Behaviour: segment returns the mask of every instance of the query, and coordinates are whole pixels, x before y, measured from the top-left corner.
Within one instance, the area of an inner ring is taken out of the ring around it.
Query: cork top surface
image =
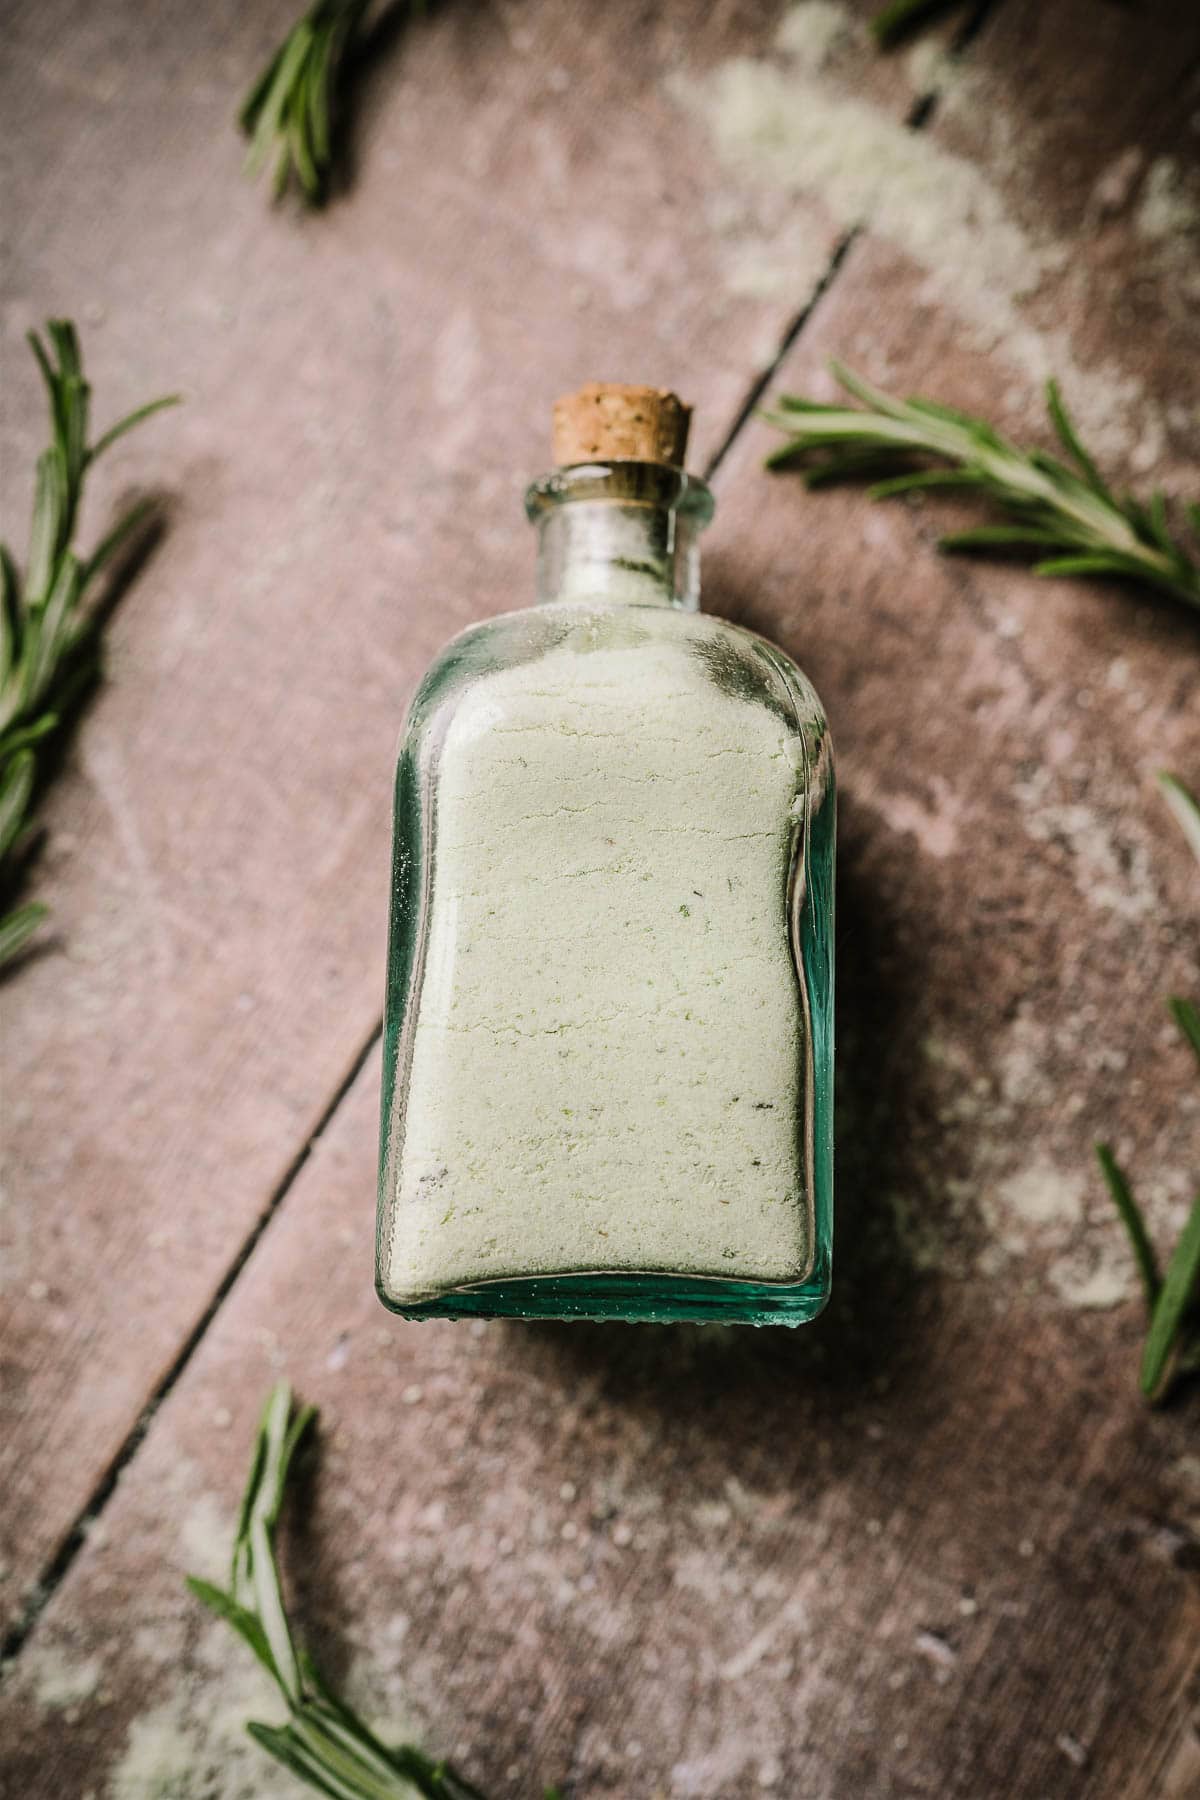
[[[553,415],[553,448],[556,463],[561,466],[590,461],[637,460],[683,467],[692,410],[671,391],[645,386],[592,382],[556,402]]]

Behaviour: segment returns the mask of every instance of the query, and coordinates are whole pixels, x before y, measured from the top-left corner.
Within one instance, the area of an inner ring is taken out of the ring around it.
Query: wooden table
[[[391,43],[364,72],[355,109],[352,182],[323,216],[304,217],[241,182],[233,110],[295,5],[43,1],[10,9],[4,52],[3,520],[18,547],[42,408],[21,332],[53,311],[79,320],[101,419],[173,387],[187,406],[136,433],[96,474],[84,531],[93,542],[129,488],[163,491],[168,529],[115,615],[104,684],[44,810],[52,936],[4,987],[2,1595],[15,1655],[0,1698],[0,1793],[8,1800],[234,1800],[300,1791],[241,1736],[246,1716],[277,1716],[241,1648],[184,1596],[184,1570],[220,1574],[258,1407],[280,1372],[321,1409],[320,1444],[283,1546],[296,1617],[332,1676],[367,1711],[458,1760],[491,1796],[607,1796],[1179,1800],[1200,1794],[1200,1419],[1196,1398],[1153,1416],[1134,1390],[1142,1321],[1123,1235],[1089,1160],[1101,1133],[1128,1159],[1161,1242],[1178,1230],[1200,1165],[1200,1106],[1161,999],[1198,988],[1197,874],[1152,789],[1158,766],[1200,779],[1200,638],[1195,620],[1134,590],[1036,581],[1018,567],[938,560],[939,507],[880,506],[760,471],[768,434],[750,415],[761,388],[822,391],[828,354],[1044,437],[1040,379],[1056,370],[1104,461],[1121,479],[1196,494],[1200,388],[1200,16],[1192,4],[1000,0],[952,61],[953,25],[891,59],[873,53],[857,6],[667,5],[451,4]],[[532,592],[521,485],[545,466],[551,399],[589,376],[670,383],[697,405],[696,467],[712,466],[720,510],[707,545],[708,605],[779,639],[810,671],[830,705],[841,755],[839,1214],[835,1303],[803,1333],[397,1323],[376,1305],[370,1278],[390,759],[407,691],[449,633]]]

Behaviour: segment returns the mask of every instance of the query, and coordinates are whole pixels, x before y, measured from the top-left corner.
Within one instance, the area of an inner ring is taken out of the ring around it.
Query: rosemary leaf
[[[21,951],[48,914],[48,909],[43,903],[33,902],[11,910],[0,920],[0,967],[12,959]]]
[[[1180,779],[1171,773],[1161,772],[1158,778],[1160,787],[1167,804],[1177,821],[1196,857],[1200,862],[1200,804]]]
[[[1084,447],[1063,403],[1058,383],[1052,379],[1047,383],[1046,394],[1048,409],[1053,427],[1067,453],[1077,464],[1083,477],[1094,489],[1107,491],[1096,465]]]
[[[27,609],[41,603],[49,586],[63,531],[66,496],[62,457],[53,448],[43,453],[37,464],[33,518],[27,562],[25,592]],[[55,431],[61,431],[60,419],[54,416]],[[52,413],[56,413],[53,396],[51,400]]]
[[[21,880],[13,858],[35,797],[38,771],[32,748],[56,734],[97,670],[97,617],[84,608],[88,590],[96,575],[150,512],[152,503],[142,502],[127,511],[89,558],[81,558],[71,546],[87,473],[94,461],[126,432],[179,397],[165,396],[133,411],[90,445],[88,439],[90,388],[85,379],[77,333],[70,321],[49,320],[45,341],[35,332],[28,337],[46,389],[53,441],[37,462],[32,520],[24,580],[9,550],[0,544],[0,895],[7,897]],[[46,914],[46,908],[33,902],[0,915],[0,967],[15,958]]]
[[[1200,1295],[1200,1197],[1196,1201],[1162,1279],[1141,1213],[1127,1180],[1107,1144],[1098,1144],[1095,1151],[1108,1189],[1129,1236],[1146,1295],[1150,1319],[1140,1372],[1140,1387],[1152,1404],[1165,1399],[1175,1379],[1200,1371],[1200,1307],[1192,1304]],[[1167,802],[1200,860],[1200,807],[1186,786],[1175,776],[1162,771],[1157,779]],[[1172,1016],[1200,1063],[1200,1007],[1175,995],[1167,1002]]]
[[[1169,1009],[1179,1029],[1200,1063],[1200,1009],[1188,1000],[1173,995],[1168,1002]]]
[[[868,491],[877,500],[927,487],[950,486],[975,493],[1007,521],[945,536],[939,547],[947,551],[1038,551],[1033,573],[1045,576],[1096,576],[1135,580],[1200,610],[1200,562],[1170,531],[1166,498],[1157,492],[1147,505],[1112,492],[1079,438],[1055,382],[1048,383],[1046,397],[1050,420],[1069,463],[1039,450],[1026,451],[1005,439],[987,421],[923,399],[896,399],[835,362],[830,366],[841,385],[860,405],[827,405],[784,394],[764,416],[786,439],[767,459],[769,468],[801,462],[809,484],[887,474]],[[1184,509],[1194,528],[1200,509]],[[1196,841],[1200,843],[1200,814],[1196,815]]]
[[[1111,1147],[1105,1143],[1098,1143],[1095,1148],[1098,1162],[1108,1189],[1128,1234],[1144,1290],[1148,1312],[1152,1315],[1161,1289],[1161,1280],[1156,1257],[1148,1236],[1143,1216],[1134,1198],[1126,1176],[1114,1157]]]
[[[169,395],[158,398],[136,409],[108,430],[88,452],[86,460],[92,462],[121,437],[147,419],[159,412],[179,403],[180,395]]]
[[[917,470],[876,483],[867,490],[868,499],[877,500],[923,490],[948,490],[957,487],[973,487],[975,477],[967,472],[945,469]],[[952,538],[942,538],[942,549],[955,547]],[[815,485],[812,477],[814,472],[809,470],[808,486]],[[1028,527],[1025,533],[1027,542],[1034,528]]]
[[[351,1708],[331,1692],[305,1650],[296,1647],[285,1609],[275,1556],[275,1537],[293,1457],[316,1415],[311,1408],[294,1409],[289,1385],[280,1382],[268,1397],[255,1443],[232,1550],[229,1592],[196,1577],[187,1577],[188,1590],[243,1639],[274,1680],[289,1715],[283,1727],[251,1722],[246,1729],[258,1745],[309,1787],[340,1800],[482,1800],[484,1796],[446,1764],[434,1762],[413,1746],[387,1747]]]
[[[0,543],[0,683],[4,680],[12,663],[15,645],[19,637],[20,578],[12,555],[6,544]]]
[[[1172,1371],[1173,1358],[1181,1346],[1181,1336],[1189,1307],[1200,1283],[1200,1199],[1198,1195],[1167,1269],[1153,1315],[1145,1346],[1141,1368],[1141,1388],[1147,1398],[1157,1401],[1165,1396]]]
[[[219,1617],[223,1619],[237,1631],[272,1676],[276,1674],[275,1665],[266,1635],[256,1617],[246,1609],[238,1605],[229,1594],[197,1576],[187,1576],[185,1581],[189,1591]]]
[[[0,736],[0,765],[4,765],[15,752],[38,742],[53,733],[60,725],[60,716],[56,711],[42,715],[29,724]]]
[[[61,555],[52,587],[30,628],[33,652],[25,679],[23,696],[24,706],[30,708],[39,704],[68,645],[82,584],[80,564],[69,549]]]
[[[272,1560],[267,1526],[261,1516],[252,1520],[250,1541],[253,1564],[256,1608],[271,1654],[278,1682],[289,1701],[296,1702],[302,1697],[299,1670],[279,1587],[278,1576]]]
[[[0,774],[0,858],[9,849],[24,824],[25,816],[34,781],[35,758],[31,749],[23,748],[11,757]]]

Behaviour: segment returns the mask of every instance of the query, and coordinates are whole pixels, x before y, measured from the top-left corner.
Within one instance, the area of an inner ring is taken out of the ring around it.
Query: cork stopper
[[[627,459],[683,467],[691,412],[673,392],[647,387],[593,382],[556,402],[553,415],[553,447],[557,466]]]

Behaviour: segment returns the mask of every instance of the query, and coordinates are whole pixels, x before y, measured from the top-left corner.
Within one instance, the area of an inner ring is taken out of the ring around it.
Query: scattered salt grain
[[[1083,1745],[1073,1736],[1063,1732],[1057,1736],[1055,1740],[1056,1746],[1067,1759],[1077,1767],[1084,1767],[1088,1761],[1087,1752]]]
[[[917,1652],[940,1668],[949,1670],[957,1666],[958,1655],[947,1641],[934,1633],[924,1630],[917,1633],[914,1639],[914,1646]]]

